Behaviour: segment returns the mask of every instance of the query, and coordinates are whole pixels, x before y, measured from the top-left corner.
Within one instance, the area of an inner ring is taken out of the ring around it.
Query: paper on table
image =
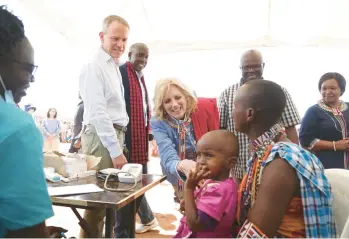
[[[70,195],[83,194],[97,192],[101,192],[105,191],[97,186],[98,185],[92,184],[86,184],[84,185],[69,186],[53,187],[48,187],[48,191],[50,196],[59,196]]]

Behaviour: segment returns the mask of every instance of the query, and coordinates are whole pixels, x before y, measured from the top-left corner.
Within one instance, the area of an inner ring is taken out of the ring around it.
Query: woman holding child
[[[219,128],[218,110],[215,100],[202,98],[197,99],[189,89],[176,79],[164,79],[157,82],[155,90],[154,103],[155,116],[150,121],[152,132],[158,146],[161,162],[162,171],[167,176],[167,180],[173,185],[178,200],[183,198],[183,183],[190,170],[195,167],[196,153],[196,142],[205,133]]]
[[[253,80],[243,85],[239,90],[234,101],[233,118],[237,131],[247,134],[251,141],[250,146],[253,154],[248,163],[248,170],[239,187],[238,208],[238,220],[242,227],[238,236],[242,238],[269,238],[273,237],[312,238],[332,238],[336,237],[335,225],[331,208],[331,189],[328,181],[324,174],[324,169],[318,158],[314,155],[288,140],[284,128],[277,124],[285,106],[286,99],[281,87],[275,83],[264,80]]]

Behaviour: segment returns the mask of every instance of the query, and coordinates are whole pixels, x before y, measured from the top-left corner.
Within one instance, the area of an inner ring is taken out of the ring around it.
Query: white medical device
[[[70,180],[64,177],[57,173],[55,173],[55,169],[51,167],[46,167],[48,168],[44,168],[44,170],[45,178],[50,181],[56,183],[54,182],[58,182],[62,181],[65,182],[69,182]]]
[[[142,173],[143,169],[141,164],[135,164],[131,163],[129,164],[125,164],[122,168],[121,170],[113,168],[109,168],[101,170],[99,171],[102,173],[106,175],[108,175],[107,176],[104,183],[104,187],[106,190],[118,192],[122,192],[131,190],[136,187],[137,183],[142,179]],[[122,183],[133,184],[133,186],[129,188],[125,189],[115,189],[107,187],[107,183],[110,176],[110,175],[114,175],[118,176],[118,180]]]

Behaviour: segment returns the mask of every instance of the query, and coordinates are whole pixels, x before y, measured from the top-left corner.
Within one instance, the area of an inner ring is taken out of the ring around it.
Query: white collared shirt
[[[122,80],[118,65],[110,55],[101,48],[88,64],[84,66],[81,72],[79,80],[79,88],[82,99],[84,103],[84,108],[83,125],[93,125],[102,143],[108,150],[112,159],[122,154],[123,151],[118,142],[117,136],[113,126],[113,124],[120,126],[126,127],[129,121],[126,109],[124,97],[124,89],[122,84]]]
[[[146,94],[144,86],[141,80],[143,76],[143,75],[142,71],[141,73],[136,72],[139,82],[141,88],[142,94],[143,109],[145,122],[145,126],[147,126],[147,120],[148,116],[147,113],[147,109]]]

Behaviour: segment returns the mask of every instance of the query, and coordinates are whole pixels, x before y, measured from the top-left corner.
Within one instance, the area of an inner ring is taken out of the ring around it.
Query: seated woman
[[[346,81],[341,74],[335,72],[331,72],[323,75],[320,79],[318,84],[318,88],[322,96],[322,100],[308,109],[302,121],[299,138],[302,146],[313,151],[322,163],[325,169],[330,168],[349,168],[349,114],[348,105],[349,104],[339,99],[345,91],[346,85]]]
[[[270,81],[265,80],[261,81],[251,81],[244,84],[238,91],[234,102],[233,117],[237,131],[244,133],[251,139],[252,156],[248,164],[248,170],[239,187],[238,220],[242,225],[238,237],[243,238],[247,237],[262,238],[281,237],[304,238],[331,238],[336,237],[335,223],[332,215],[331,202],[331,190],[322,165],[316,156],[287,139],[284,128],[277,124],[285,106],[286,98],[281,87]]]
[[[162,171],[167,176],[167,180],[174,186],[175,193],[180,201],[183,197],[183,183],[190,170],[195,167],[195,153],[196,143],[202,135],[208,132],[219,128],[218,108],[215,99],[197,98],[182,83],[175,79],[164,79],[157,82],[155,90],[154,105],[155,116],[150,120],[151,129],[159,149]]]

